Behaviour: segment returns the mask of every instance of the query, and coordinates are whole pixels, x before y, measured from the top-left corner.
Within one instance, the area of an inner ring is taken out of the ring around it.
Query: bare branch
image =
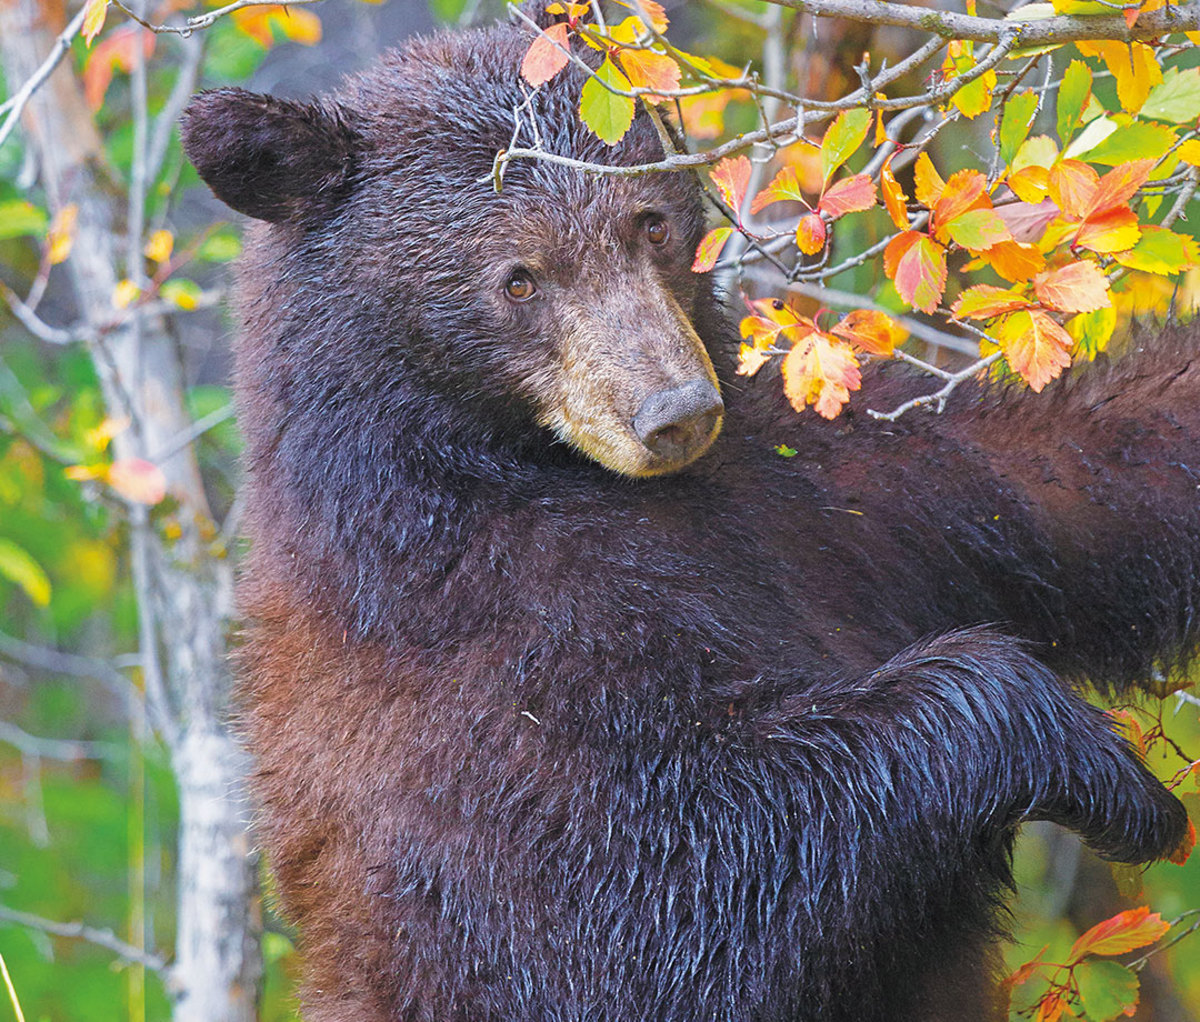
[[[128,695],[133,685],[127,677],[105,660],[68,653],[29,643],[0,632],[0,657],[43,672],[101,682],[123,696]]]
[[[71,42],[81,29],[83,22],[86,8],[82,8],[57,37],[48,55],[35,72],[13,95],[0,109],[7,109],[7,114],[0,128],[0,146],[2,146],[13,129],[29,100],[57,66],[70,47]]]
[[[1110,40],[1126,42],[1153,39],[1174,32],[1193,31],[1200,27],[1200,3],[1195,0],[1142,14],[1131,28],[1122,16],[1086,17],[1061,16],[1026,22],[1007,19],[993,19],[879,0],[768,0],[773,3],[818,17],[834,17],[873,24],[909,28],[934,34],[942,38],[997,42],[1016,28],[1022,47],[1087,40]]]
[[[227,404],[198,419],[187,429],[175,437],[165,446],[151,455],[149,460],[158,463],[166,460],[185,448],[205,433],[219,425],[233,418],[235,414],[233,404]]]
[[[17,726],[5,721],[0,721],[0,740],[18,749],[24,756],[66,762],[77,762],[83,760],[113,758],[118,748],[108,743],[79,740],[68,740],[40,737],[29,734]]]
[[[157,34],[175,34],[185,38],[190,36],[196,31],[208,28],[221,18],[241,9],[258,6],[275,6],[279,0],[239,0],[205,14],[188,18],[183,25],[155,24],[141,17],[120,0],[109,0],[121,11],[144,28]],[[289,6],[300,6],[321,2],[321,0],[288,0]]]
[[[977,375],[981,370],[991,365],[1001,357],[1001,352],[997,350],[973,363],[957,373],[947,373],[911,356],[901,350],[896,352],[896,358],[918,365],[923,371],[932,373],[946,381],[943,387],[936,392],[918,397],[905,402],[889,413],[884,413],[868,408],[868,414],[878,420],[893,422],[907,412],[918,407],[936,405],[935,411],[939,413],[944,410],[946,402],[950,395],[958,386]]]
[[[81,922],[62,923],[0,905],[0,919],[59,937],[83,940],[109,950],[125,961],[138,964],[164,975],[170,973],[165,958],[144,951],[119,938],[109,929],[101,929],[89,926]]]

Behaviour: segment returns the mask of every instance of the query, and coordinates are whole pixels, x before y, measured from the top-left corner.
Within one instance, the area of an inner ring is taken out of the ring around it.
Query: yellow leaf
[[[1180,144],[1176,151],[1180,159],[1192,166],[1200,166],[1200,139],[1190,139]]]
[[[170,231],[162,229],[153,233],[147,241],[143,252],[147,258],[156,263],[163,263],[169,260],[173,250],[174,238]]]
[[[84,435],[84,441],[88,447],[98,453],[102,453],[107,448],[114,437],[125,430],[131,422],[128,418],[119,418],[107,417],[97,426],[86,431]]]
[[[17,584],[36,606],[45,606],[49,603],[51,595],[51,583],[45,572],[37,562],[21,547],[9,540],[0,537],[0,575]]]
[[[69,204],[58,211],[49,229],[47,236],[47,260],[52,265],[62,264],[68,257],[72,247],[78,210],[77,204]]]
[[[814,332],[792,348],[785,358],[782,366],[785,394],[794,408],[801,412],[808,403],[824,418],[834,419],[849,399],[849,391],[859,389],[861,382],[859,364],[849,344],[822,332]]]
[[[87,0],[82,29],[82,33],[86,43],[89,47],[97,34],[102,30],[106,17],[108,0]]]
[[[1099,58],[1116,78],[1118,98],[1123,109],[1131,113],[1137,113],[1144,104],[1151,90],[1162,82],[1163,74],[1153,48],[1142,42],[1125,43],[1108,41],[1077,42],[1078,50],[1085,55]]]
[[[116,309],[125,309],[140,296],[141,292],[139,286],[131,280],[123,279],[117,285],[113,295],[113,304]]]

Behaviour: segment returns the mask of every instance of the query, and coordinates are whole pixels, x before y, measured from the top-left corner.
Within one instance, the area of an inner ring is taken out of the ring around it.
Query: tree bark
[[[256,862],[247,830],[248,809],[244,786],[246,758],[229,732],[227,717],[231,680],[225,639],[232,612],[232,567],[213,543],[214,530],[195,456],[190,444],[166,455],[190,422],[183,398],[183,365],[165,321],[134,316],[91,343],[110,417],[131,419],[131,427],[114,439],[115,456],[150,458],[164,471],[181,534],[170,542],[142,508],[131,507],[131,558],[141,620],[141,652],[149,716],[169,750],[178,788],[181,816],[178,862],[178,927],[171,976],[177,1022],[254,1022],[261,978],[260,915]],[[140,277],[140,266],[122,266],[122,252],[140,252],[141,239],[125,240],[128,195],[109,168],[77,78],[64,62],[30,103],[24,119],[25,135],[52,210],[73,202],[78,206],[75,240],[67,265],[80,318],[95,328],[114,320],[113,293],[121,277]],[[32,75],[66,21],[62,0],[0,0],[0,52],[7,82],[14,87]]]

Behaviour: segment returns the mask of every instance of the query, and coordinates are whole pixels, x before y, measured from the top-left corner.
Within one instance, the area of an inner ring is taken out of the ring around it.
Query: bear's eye
[[[525,270],[516,270],[509,276],[504,289],[507,296],[514,301],[519,302],[527,301],[536,294],[537,288],[531,276]]]
[[[662,216],[651,216],[645,222],[644,227],[647,239],[654,245],[664,245],[670,238],[670,226]]]

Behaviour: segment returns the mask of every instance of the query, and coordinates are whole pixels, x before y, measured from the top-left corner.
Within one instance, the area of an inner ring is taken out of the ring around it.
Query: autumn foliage
[[[998,61],[997,46],[952,39],[946,46],[930,92],[907,103],[881,91],[807,118],[804,129],[772,141],[774,173],[761,185],[763,156],[715,150],[707,172],[715,203],[726,218],[700,242],[693,268],[698,273],[740,264],[747,252],[780,251],[779,240],[791,237],[791,255],[774,256],[787,281],[826,283],[857,239],[870,237],[877,284],[855,319],[854,337],[828,312],[812,313],[810,297],[750,295],[739,372],[750,375],[778,355],[785,391],[794,406],[833,419],[860,384],[863,359],[891,357],[918,315],[951,337],[978,344],[980,370],[1013,375],[1038,392],[1076,361],[1094,358],[1130,318],[1138,286],[1148,277],[1175,281],[1200,261],[1196,239],[1172,229],[1191,197],[1200,167],[1200,142],[1189,132],[1200,116],[1200,69],[1173,65],[1179,50],[1153,42],[1088,41],[1040,48],[1032,54],[1015,47]],[[630,14],[611,26],[592,22],[591,4],[552,4],[547,11],[559,19],[531,41],[522,74],[535,87],[567,68],[576,41],[604,56],[582,90],[580,117],[609,145],[624,136],[639,102],[671,105],[694,138],[719,136],[726,112],[753,95],[753,77],[716,59],[687,54],[667,41],[668,18],[657,3],[629,2]],[[932,136],[906,138],[899,114],[922,97],[944,122],[990,118],[991,160],[943,171],[931,153]],[[1036,87],[1023,80],[1046,53],[1046,83]],[[1036,3],[1011,14],[1014,24],[1046,15]],[[1153,1],[1124,11],[1127,24],[1162,5]],[[1099,13],[1065,0],[1048,13]],[[806,128],[827,119],[819,134]]]

